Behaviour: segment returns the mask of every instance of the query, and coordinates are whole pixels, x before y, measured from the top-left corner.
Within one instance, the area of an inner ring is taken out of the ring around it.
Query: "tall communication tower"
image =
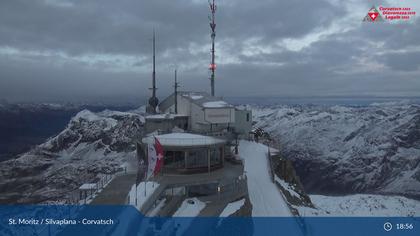
[[[217,7],[215,3],[215,0],[208,0],[209,2],[209,6],[211,11],[211,15],[209,15],[210,24],[211,32],[211,38],[212,42],[211,49],[211,63],[209,67],[210,72],[211,70],[211,75],[210,79],[211,83],[211,95],[215,97],[215,71],[216,67],[215,60],[215,38],[216,34],[215,31],[216,26],[215,19],[215,14]]]

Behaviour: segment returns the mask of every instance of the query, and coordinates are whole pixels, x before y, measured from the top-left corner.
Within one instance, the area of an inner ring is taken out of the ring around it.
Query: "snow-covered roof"
[[[143,138],[142,141],[144,143],[150,144],[154,143],[154,137],[156,137],[163,146],[203,146],[221,144],[226,142],[225,140],[216,138],[214,137],[201,135],[197,134],[187,133],[170,133],[168,134],[159,135],[155,136],[151,136]]]
[[[185,97],[195,100],[201,99],[206,96],[206,94],[201,92],[183,92],[181,93],[183,97]]]
[[[216,108],[229,107],[230,105],[224,101],[220,100],[218,101],[216,101],[206,102],[202,104],[204,106],[202,107],[209,108]]]
[[[193,103],[204,108],[232,108],[233,106],[224,101],[220,98],[212,96],[204,92],[180,92],[181,96],[188,99]]]
[[[174,119],[176,117],[185,117],[185,115],[177,114],[171,114],[167,113],[165,114],[161,114],[149,115],[144,118],[149,119]]]
[[[177,93],[183,98],[187,99],[192,103],[204,108],[233,108],[235,107],[231,105],[224,101],[220,98],[212,96],[209,94],[205,92],[182,91],[181,91]],[[162,102],[160,106],[164,109],[166,108],[164,107],[168,107],[173,104],[174,104],[174,94],[171,94],[170,96],[163,101]]]

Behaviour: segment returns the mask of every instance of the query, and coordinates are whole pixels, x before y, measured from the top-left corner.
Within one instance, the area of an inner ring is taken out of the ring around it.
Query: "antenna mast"
[[[175,69],[175,73],[174,76],[175,74],[174,90],[174,98],[175,110],[175,114],[178,114],[178,107],[177,96],[178,92],[177,87],[178,89],[179,85],[177,81],[177,69]]]
[[[215,96],[215,80],[214,82],[215,76],[215,71],[216,67],[215,60],[215,35],[216,37],[215,30],[216,26],[215,21],[215,14],[217,7],[215,3],[215,0],[208,0],[209,2],[210,9],[211,13],[211,15],[209,15],[210,24],[211,32],[211,38],[212,42],[211,49],[211,63],[209,67],[209,68],[211,71],[211,75],[210,79],[211,83],[211,95],[214,96]]]
[[[155,31],[153,31],[153,70],[152,74],[153,84],[153,88],[152,86],[153,93],[152,97],[156,97],[156,80],[155,76],[156,78],[155,65]]]
[[[157,90],[156,85],[156,81],[155,62],[155,30],[153,30],[153,63],[152,82],[152,88],[148,88],[152,90],[152,96],[149,100],[149,106],[147,110],[147,112],[154,114],[156,113],[156,109],[159,102],[158,98],[156,96],[156,90]]]

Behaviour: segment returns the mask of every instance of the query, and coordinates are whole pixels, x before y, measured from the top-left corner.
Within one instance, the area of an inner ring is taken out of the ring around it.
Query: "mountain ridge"
[[[253,107],[254,118],[256,122],[256,126],[264,129],[281,143],[281,155],[292,160],[306,190],[311,193],[326,194],[378,193],[387,194],[401,194],[416,198],[420,198],[420,105],[403,102],[393,103],[374,104],[365,107],[321,106],[278,106],[274,108],[264,107]]]

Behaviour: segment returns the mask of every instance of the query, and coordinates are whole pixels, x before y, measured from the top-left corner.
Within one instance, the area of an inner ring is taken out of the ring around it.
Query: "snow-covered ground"
[[[289,183],[288,183],[282,179],[280,179],[276,174],[274,177],[276,182],[279,184],[287,191],[293,196],[297,198],[300,198],[300,196],[295,190],[293,186]]]
[[[151,211],[147,213],[147,216],[152,217],[157,216],[157,215],[165,205],[166,203],[166,199],[161,199],[163,200],[157,200],[156,208],[155,206]]]
[[[220,215],[220,217],[227,217],[231,215],[237,211],[244,205],[245,201],[245,199],[241,199],[241,200],[236,201],[228,204]]]
[[[270,177],[270,173],[268,159],[267,160],[268,147],[262,144],[241,140],[239,146],[239,155],[244,161],[245,169],[247,177],[248,190],[250,199],[252,206],[252,216],[290,216],[292,215],[285,201],[278,188],[272,181]]]
[[[182,217],[180,218],[174,218],[175,224],[178,228],[176,235],[184,235],[185,232],[193,222],[193,218],[191,217],[195,217],[198,216],[201,211],[205,208],[206,204],[198,199],[196,198],[187,198],[189,199],[185,199],[173,216],[176,217]],[[188,218],[183,218],[186,217]]]
[[[198,216],[198,215],[202,209],[204,209],[206,205],[205,203],[196,198],[191,198],[184,200],[182,204],[174,214],[173,216],[178,217],[193,217]]]
[[[147,200],[154,192],[159,186],[159,184],[155,182],[147,181],[149,182],[142,182],[137,185],[137,191],[136,192],[136,187],[134,184],[132,187],[129,193],[129,204],[134,206],[138,209],[140,209]],[[136,202],[136,193],[137,195],[137,205]]]
[[[312,201],[317,209],[305,207],[297,207],[300,215],[305,216],[384,216],[388,217],[403,216],[401,217],[410,216],[420,216],[420,201],[414,200],[399,196],[389,196],[365,194],[354,194],[356,195],[340,196],[309,195]]]
[[[220,217],[227,217],[233,214],[239,210],[245,203],[245,199],[241,199],[241,200],[236,201],[228,204],[225,208],[220,215]],[[219,226],[224,220],[224,218],[220,218],[217,225]]]

